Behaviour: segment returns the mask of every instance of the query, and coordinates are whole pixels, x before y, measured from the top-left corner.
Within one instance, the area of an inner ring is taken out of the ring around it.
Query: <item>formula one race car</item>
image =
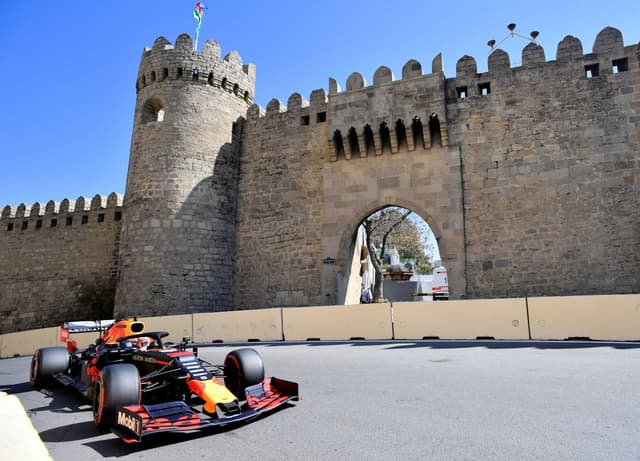
[[[100,322],[82,322],[66,324],[62,331],[67,347],[50,347],[38,349],[31,358],[30,379],[33,388],[39,388],[53,380],[74,388],[92,402],[94,423],[100,428],[109,429],[127,443],[138,441],[145,435],[169,431],[189,431],[248,420],[298,398],[298,384],[273,377],[265,379],[262,358],[254,349],[245,348],[228,352],[223,365],[213,365],[198,358],[196,347],[187,347],[188,337],[179,345],[162,342],[168,332],[146,332],[143,322],[133,320]],[[75,342],[68,339],[68,331],[98,331],[102,333],[95,344],[82,351],[77,350]]]

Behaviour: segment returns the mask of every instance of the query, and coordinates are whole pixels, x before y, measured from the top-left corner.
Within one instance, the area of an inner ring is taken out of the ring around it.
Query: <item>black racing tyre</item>
[[[259,383],[264,379],[264,367],[262,357],[253,349],[247,348],[234,350],[227,354],[224,364],[225,376],[225,386],[240,400],[245,400],[245,388]]]
[[[30,383],[35,388],[40,388],[49,381],[54,374],[59,373],[66,372],[69,367],[69,354],[66,348],[62,347],[49,347],[38,349],[33,355],[30,368]]]
[[[93,404],[93,410],[94,422],[99,428],[106,429],[113,425],[116,409],[121,406],[136,405],[140,404],[141,394],[141,385],[139,373],[137,369],[133,364],[118,364],[108,365],[103,368],[95,384]]]

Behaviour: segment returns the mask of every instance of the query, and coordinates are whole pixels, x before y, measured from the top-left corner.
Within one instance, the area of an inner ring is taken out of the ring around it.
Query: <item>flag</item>
[[[199,30],[204,12],[203,10],[207,8],[200,2],[197,2],[194,9],[193,14],[194,20],[195,18],[197,22],[196,27],[196,29]]]

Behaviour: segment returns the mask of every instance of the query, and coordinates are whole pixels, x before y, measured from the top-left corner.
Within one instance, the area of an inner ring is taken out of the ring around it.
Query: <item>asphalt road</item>
[[[28,384],[29,357],[0,360],[0,389],[19,397],[55,461],[111,459],[193,460],[222,458],[226,460],[432,460],[640,460],[640,344],[621,343],[489,342],[422,341],[418,342],[271,344],[251,343],[264,357],[267,374],[298,381],[303,400],[247,425],[192,434],[162,434],[145,438],[142,444],[126,445],[111,434],[100,434],[92,424],[90,408],[71,391],[33,391]],[[201,347],[200,356],[214,363],[221,363],[230,346]]]

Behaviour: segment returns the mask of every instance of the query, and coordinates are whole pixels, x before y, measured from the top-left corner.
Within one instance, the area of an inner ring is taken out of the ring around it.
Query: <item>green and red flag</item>
[[[203,15],[204,15],[204,11],[203,10],[207,8],[200,2],[197,2],[194,9],[193,14],[194,20],[195,18],[197,22],[196,27],[198,30],[201,24]]]
[[[194,7],[193,16],[196,21],[196,37],[194,45],[194,50],[197,50],[197,46],[199,31],[201,25],[204,12],[203,10],[207,9],[205,5],[201,2],[197,2]]]

